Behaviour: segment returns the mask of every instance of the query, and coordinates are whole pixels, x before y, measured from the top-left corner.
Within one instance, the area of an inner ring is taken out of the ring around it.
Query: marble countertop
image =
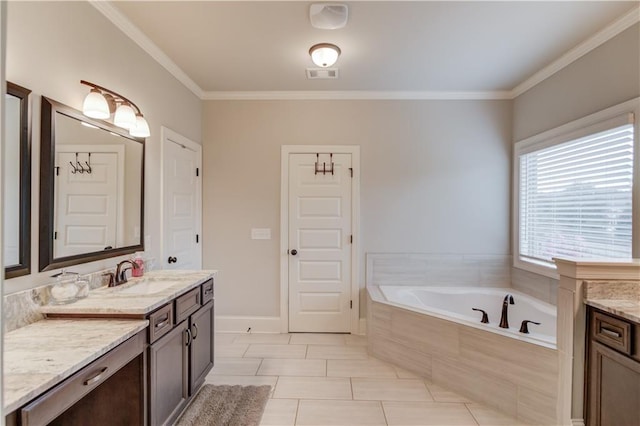
[[[216,270],[200,270],[196,271],[174,270],[150,271],[140,278],[132,278],[125,284],[115,287],[104,287],[90,291],[88,297],[66,305],[48,305],[41,308],[43,314],[72,315],[91,314],[105,316],[112,315],[116,316],[122,315],[143,317],[178,296],[203,283],[217,274]],[[137,285],[145,285],[153,290],[145,293],[136,293]],[[153,286],[157,286],[158,290],[154,291]]]
[[[4,360],[3,375],[4,411],[6,415],[19,408],[32,399],[68,377],[148,326],[148,320],[57,319],[59,320],[42,320],[7,333],[4,337]]]
[[[640,324],[640,300],[633,301],[631,300],[596,299],[595,299],[588,299],[584,302],[589,305],[618,316],[629,320],[638,324]]]
[[[640,281],[613,281],[609,282],[595,281],[587,281],[585,284],[585,303],[589,305],[629,320],[634,322],[640,325]]]

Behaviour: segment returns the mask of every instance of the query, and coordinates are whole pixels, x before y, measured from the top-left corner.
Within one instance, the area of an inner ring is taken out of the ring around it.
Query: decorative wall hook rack
[[[332,160],[333,153],[329,153],[330,159],[330,167],[328,170],[326,167],[326,162],[322,162],[322,168],[320,168],[319,155],[321,154],[317,153],[316,155],[316,159],[314,175],[318,175],[316,174],[321,173],[324,175],[327,173],[331,173],[331,175],[334,175],[334,164]]]
[[[87,161],[85,161],[86,167],[79,161],[79,154],[85,154],[77,152],[75,154],[75,163],[70,161],[70,165],[72,169],[71,173],[74,174],[78,173],[82,174],[86,172],[88,174],[92,174],[91,159],[91,152],[86,153],[87,155]]]

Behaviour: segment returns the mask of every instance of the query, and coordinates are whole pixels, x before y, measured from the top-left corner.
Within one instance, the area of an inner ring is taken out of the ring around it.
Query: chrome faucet
[[[137,269],[140,267],[136,263],[130,260],[126,259],[117,264],[115,275],[114,286],[126,283],[127,281],[127,276],[126,271],[133,269]],[[123,266],[128,263],[132,266],[128,268],[123,268]]]
[[[508,319],[508,306],[509,304],[513,305],[514,303],[513,295],[507,294],[504,299],[503,302],[501,318],[499,326],[501,328],[509,328]]]

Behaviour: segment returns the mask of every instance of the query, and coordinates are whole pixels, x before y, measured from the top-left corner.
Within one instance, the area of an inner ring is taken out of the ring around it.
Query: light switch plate
[[[271,229],[269,228],[252,228],[251,231],[251,239],[258,240],[270,240],[271,238]]]

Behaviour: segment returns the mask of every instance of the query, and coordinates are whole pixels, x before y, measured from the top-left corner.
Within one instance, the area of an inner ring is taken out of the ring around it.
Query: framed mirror
[[[40,205],[40,237],[39,270],[44,271],[131,253],[143,250],[144,184],[144,139],[129,136],[127,131],[107,122],[86,117],[79,111],[42,96],[41,127]]]
[[[4,214],[4,238],[3,247],[5,271],[5,279],[26,275],[30,274],[31,216],[31,156],[30,115],[29,98],[30,90],[7,81],[7,92],[5,96],[5,107],[6,138],[3,168],[4,172],[4,193],[2,203]]]

